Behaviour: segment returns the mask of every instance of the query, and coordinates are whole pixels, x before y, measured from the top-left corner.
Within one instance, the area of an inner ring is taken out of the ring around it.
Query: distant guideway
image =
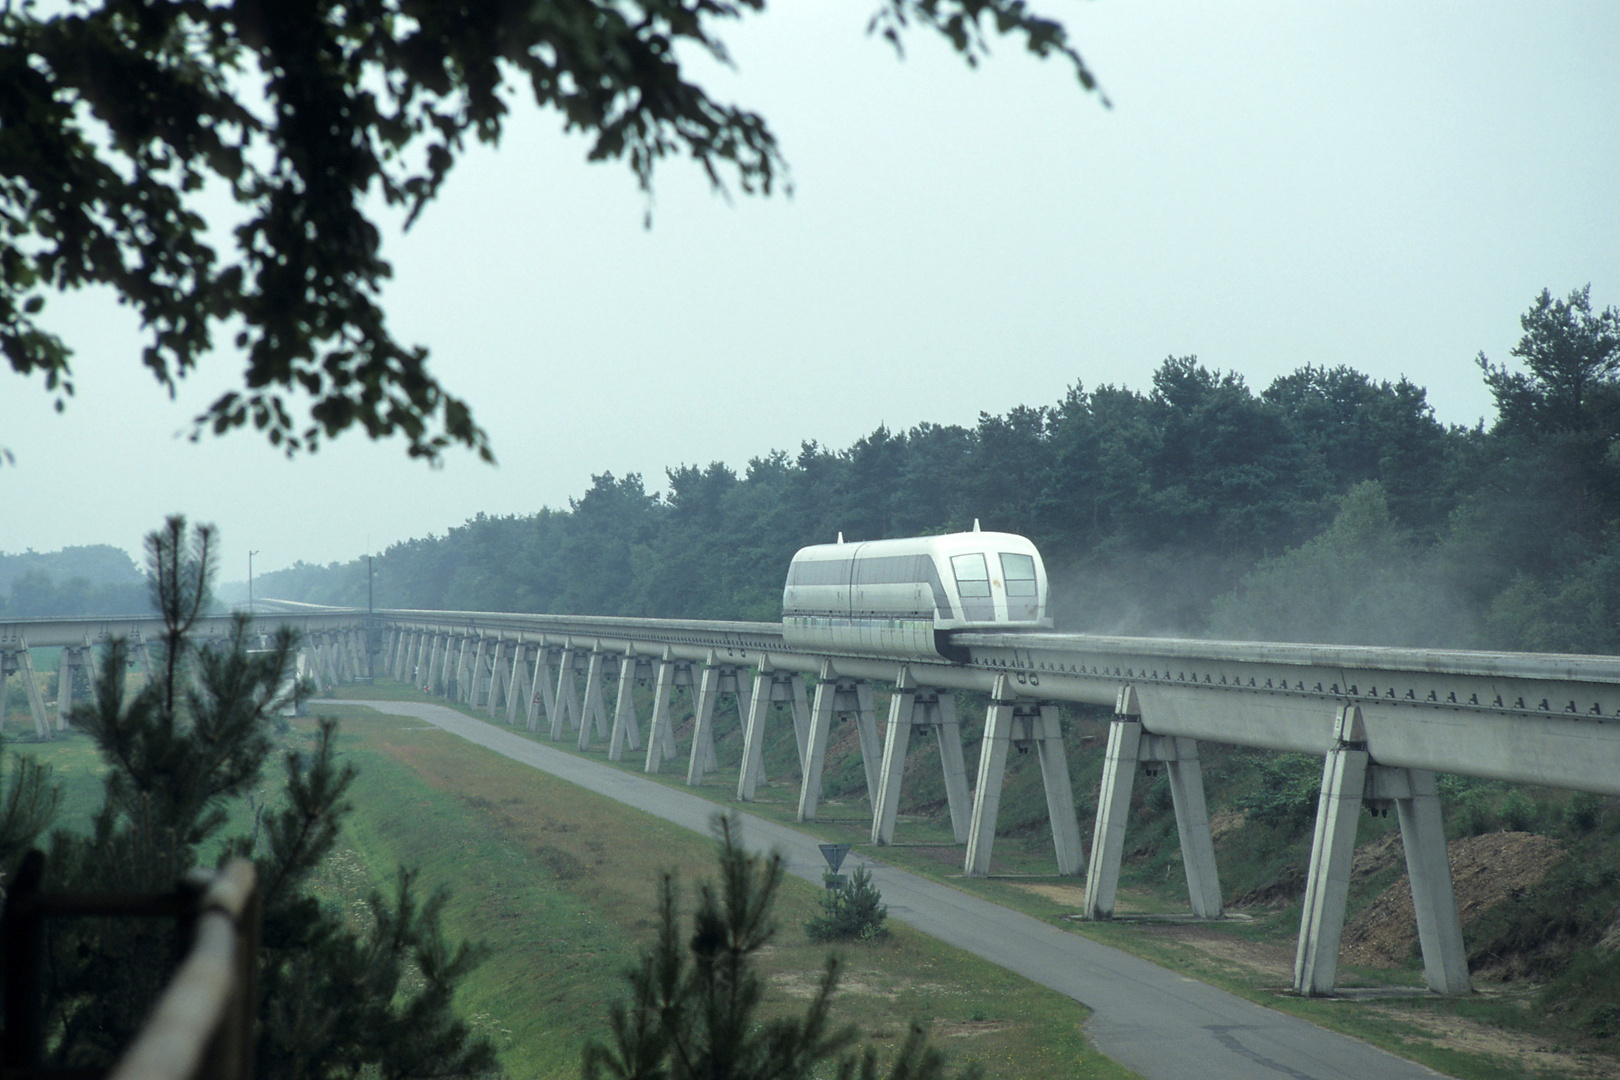
[[[1079,1001],[1094,1012],[1085,1030],[1099,1050],[1151,1080],[1416,1080],[1442,1075],[1353,1039],[1273,1011],[1132,956],[944,885],[867,858],[866,862],[893,918]],[[781,851],[789,872],[819,885],[825,864],[816,837],[588,759],[574,756],[442,706],[416,702],[343,701],[389,714],[419,719],[509,758],[707,836],[717,811],[729,812],[742,822],[744,839],[752,849]]]

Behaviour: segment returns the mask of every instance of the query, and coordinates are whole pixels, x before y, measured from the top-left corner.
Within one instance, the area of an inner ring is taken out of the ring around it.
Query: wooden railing
[[[45,860],[37,850],[26,856],[10,888],[0,928],[0,978],[5,994],[5,1031],[0,1043],[0,1077],[11,1080],[251,1080],[257,967],[261,910],[253,863],[236,858],[215,874],[167,893],[152,895],[53,895],[40,892]],[[106,917],[173,917],[188,941],[183,961],[159,998],[143,1028],[111,1070],[63,1069],[44,1065],[44,922],[47,918]]]

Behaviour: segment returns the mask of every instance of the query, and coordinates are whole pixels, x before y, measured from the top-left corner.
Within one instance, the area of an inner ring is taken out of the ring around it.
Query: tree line
[[[1375,379],[1350,367],[1302,367],[1255,393],[1238,373],[1212,370],[1192,356],[1166,358],[1145,390],[1074,384],[1059,402],[981,415],[974,427],[922,423],[903,432],[880,427],[842,450],[811,442],[751,459],[741,471],[719,462],[669,468],[666,494],[648,490],[641,475],[600,474],[568,507],[512,516],[478,516],[444,534],[395,543],[374,562],[377,606],[775,620],[784,570],[797,547],[843,536],[855,540],[983,527],[1026,534],[1041,548],[1053,581],[1053,608],[1060,627],[1093,632],[1208,635],[1349,643],[1620,653],[1620,546],[1610,525],[1620,517],[1620,311],[1593,308],[1588,287],[1559,298],[1544,290],[1521,318],[1524,334],[1508,362],[1476,361],[1498,410],[1494,423],[1469,427],[1439,423],[1420,385]],[[338,604],[366,602],[365,561],[319,567],[303,564],[261,577],[265,596]]]

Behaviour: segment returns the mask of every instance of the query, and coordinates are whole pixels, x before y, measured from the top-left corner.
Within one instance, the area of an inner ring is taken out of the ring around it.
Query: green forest
[[[530,515],[479,516],[441,535],[395,543],[374,561],[373,589],[377,607],[776,620],[784,571],[795,549],[807,543],[925,534],[982,527],[1027,534],[1044,552],[1058,628],[1089,632],[1592,653],[1620,653],[1620,401],[1620,310],[1594,308],[1587,288],[1560,298],[1544,291],[1522,316],[1523,336],[1509,358],[1476,361],[1498,409],[1494,423],[1462,428],[1439,423],[1420,385],[1376,380],[1348,367],[1301,367],[1256,393],[1238,373],[1210,369],[1191,356],[1166,358],[1147,389],[1073,385],[1061,401],[981,415],[975,427],[923,423],[902,432],[881,427],[842,450],[812,442],[752,458],[740,471],[720,462],[669,468],[666,493],[650,492],[642,476],[601,474],[565,509],[543,508]],[[260,596],[364,606],[368,572],[364,559],[321,567],[303,564],[259,578]]]

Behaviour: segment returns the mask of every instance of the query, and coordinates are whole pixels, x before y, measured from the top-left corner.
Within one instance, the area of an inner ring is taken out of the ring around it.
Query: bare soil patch
[[[1017,887],[1021,889],[1065,906],[1073,907],[1077,911],[1084,907],[1085,887],[1081,885],[1038,883],[1019,883]]]
[[[1448,844],[1448,856],[1461,920],[1465,929],[1473,920],[1516,893],[1535,884],[1564,856],[1564,849],[1552,838],[1521,832],[1503,832],[1459,839]],[[1417,935],[1409,879],[1405,874],[1344,927],[1342,958],[1345,962],[1363,966],[1398,966],[1410,960],[1416,946]],[[1403,857],[1397,833],[1357,856],[1357,872],[1361,871],[1363,859],[1372,860]]]

